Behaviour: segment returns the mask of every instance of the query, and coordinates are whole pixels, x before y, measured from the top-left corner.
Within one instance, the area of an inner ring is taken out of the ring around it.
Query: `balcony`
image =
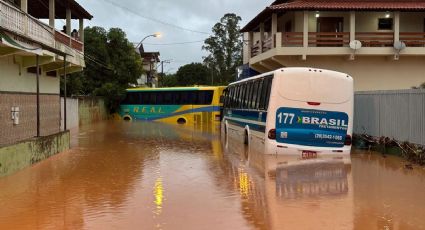
[[[246,32],[245,37],[249,42],[244,48],[244,62],[260,69],[266,65],[265,69],[273,69],[280,66],[286,66],[296,60],[292,57],[299,57],[303,60],[307,60],[309,56],[326,56],[331,57],[346,56],[350,61],[365,56],[380,56],[395,60],[405,56],[425,56],[425,34],[424,25],[425,12],[375,11],[306,11],[294,10],[279,14],[267,11],[251,21],[241,32]],[[363,46],[359,49],[355,50],[350,48],[350,41],[359,40]],[[399,41],[403,42],[406,46],[399,50],[394,48],[394,44]]]
[[[23,39],[27,39],[31,42],[35,42],[48,47],[54,50],[59,50],[68,54],[74,56],[76,51],[80,53],[84,53],[84,46],[82,42],[54,29],[48,25],[15,7],[3,1],[0,1],[0,28],[11,33],[21,36]]]
[[[326,33],[308,32],[308,42],[306,47],[304,47],[304,37],[302,32],[286,32],[284,33],[278,33],[265,39],[260,47],[260,41],[257,41],[251,48],[251,57],[254,61],[259,60],[258,56],[282,55],[280,56],[293,55],[351,55],[354,51],[348,47],[351,40],[359,40],[362,44],[362,48],[356,51],[356,55],[394,55],[398,52],[394,48],[394,33],[384,32],[356,32],[354,38],[350,39],[350,32],[344,32]],[[402,55],[425,55],[425,33],[419,32],[400,32],[399,37],[399,41],[405,42],[406,48],[399,53]]]

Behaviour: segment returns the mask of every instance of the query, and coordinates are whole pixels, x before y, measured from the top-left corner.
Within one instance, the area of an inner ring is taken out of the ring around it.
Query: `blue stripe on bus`
[[[224,115],[226,116],[238,118],[245,119],[262,122],[266,122],[267,118],[267,112],[263,111],[252,111],[240,110],[226,109],[224,110],[225,114]],[[261,112],[262,114],[261,120],[258,119],[260,114]],[[231,113],[231,114],[229,113],[230,111]]]
[[[230,119],[232,118],[227,118],[226,120],[229,124],[241,127],[241,128],[245,128],[247,125],[251,131],[252,130],[260,132],[265,133],[266,126],[264,125],[253,124],[251,123],[245,122],[234,120]]]
[[[192,113],[205,112],[218,112],[220,111],[220,107],[218,106],[207,106],[209,107],[204,107],[193,109],[186,110],[179,112],[168,114],[161,115],[147,118],[142,116],[134,115],[135,118],[139,120],[153,121],[157,120],[171,117],[176,116]]]

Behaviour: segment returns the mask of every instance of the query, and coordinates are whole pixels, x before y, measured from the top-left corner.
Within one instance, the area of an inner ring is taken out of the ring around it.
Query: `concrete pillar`
[[[356,26],[356,18],[355,11],[350,11],[350,41],[354,41],[355,40]]]
[[[79,33],[80,41],[84,42],[84,19],[79,19]]]
[[[26,0],[20,0],[20,2],[21,10],[25,12],[26,13],[28,13],[28,1]]]
[[[71,33],[71,8],[70,10],[69,5],[66,9],[66,32],[69,36]]]
[[[303,14],[303,47],[306,48],[308,47],[309,36],[308,32],[309,33],[308,29],[309,23],[309,13],[308,11],[304,11]]]
[[[261,23],[260,24],[260,41],[259,39],[260,50],[259,48],[260,53],[263,53],[263,46],[265,31],[265,26],[263,22]]]
[[[55,0],[49,0],[49,25],[53,28],[55,28]]]
[[[396,42],[400,40],[400,12],[398,11],[394,13],[394,42]]]
[[[278,21],[277,14],[275,13],[273,13],[272,16],[271,35],[272,33],[272,44],[275,49],[276,46],[276,36],[278,29]]]
[[[278,18],[276,13],[273,13],[272,16],[272,27],[271,25],[272,32],[271,30],[273,36],[274,35],[278,32]]]
[[[248,56],[249,58],[247,59],[251,59],[252,57],[252,49],[254,45],[254,32],[250,31],[248,34]]]

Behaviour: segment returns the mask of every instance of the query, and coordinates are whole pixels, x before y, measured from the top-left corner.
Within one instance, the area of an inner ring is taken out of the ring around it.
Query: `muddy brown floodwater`
[[[406,162],[396,157],[386,157],[376,154],[354,151],[349,164],[336,161],[303,161],[292,164],[285,163],[284,159],[246,148],[236,140],[220,138],[219,131],[208,126],[195,129],[151,123],[133,123],[105,122],[82,128],[73,135],[73,149],[10,176],[0,179],[0,229],[189,229],[363,229],[404,230],[425,228],[425,170],[416,166],[414,170],[404,169]]]

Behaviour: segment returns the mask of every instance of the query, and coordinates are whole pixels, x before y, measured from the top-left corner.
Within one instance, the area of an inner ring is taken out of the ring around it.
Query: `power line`
[[[191,41],[183,42],[167,43],[142,43],[145,45],[152,45],[161,46],[176,45],[192,44],[204,42],[204,40],[200,40],[198,41]]]
[[[145,16],[131,9],[124,6],[118,4],[110,0],[102,0],[117,7],[134,14],[144,19],[152,21],[178,29],[190,32],[202,34],[209,35],[210,33],[195,30],[180,26],[173,24],[157,19],[150,17]]]

